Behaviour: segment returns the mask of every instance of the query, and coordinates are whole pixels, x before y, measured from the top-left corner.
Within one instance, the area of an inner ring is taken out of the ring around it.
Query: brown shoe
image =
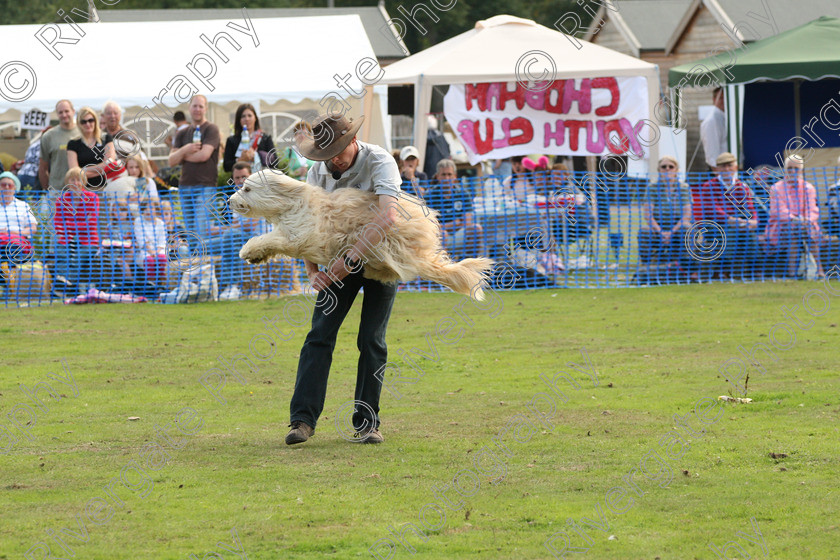
[[[292,428],[285,438],[285,443],[288,445],[298,444],[306,441],[313,435],[314,429],[307,424],[301,421],[291,422],[290,427]]]
[[[358,442],[362,443],[371,444],[378,444],[384,442],[384,438],[378,429],[375,429],[369,432],[356,432],[354,435]]]

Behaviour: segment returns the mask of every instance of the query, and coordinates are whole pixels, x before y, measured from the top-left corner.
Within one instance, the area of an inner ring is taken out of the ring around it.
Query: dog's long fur
[[[374,222],[380,211],[377,194],[353,188],[344,188],[328,193],[323,189],[271,171],[263,171],[250,176],[229,201],[230,209],[248,218],[264,218],[275,226],[270,233],[250,239],[240,250],[239,256],[253,264],[264,263],[279,255],[302,258],[328,267],[335,258],[340,259],[357,242],[365,227],[378,229],[378,241],[366,248],[364,260],[364,277],[384,282],[410,281],[418,276],[444,285],[457,292],[482,301],[488,273],[494,262],[486,258],[470,258],[453,263],[441,246],[440,227],[436,212],[423,205],[418,199],[402,195],[395,203],[396,219],[388,231],[384,231]]]

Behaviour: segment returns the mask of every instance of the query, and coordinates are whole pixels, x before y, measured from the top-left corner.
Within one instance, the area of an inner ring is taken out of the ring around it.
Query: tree
[[[6,2],[3,12],[3,24],[41,24],[49,22],[60,21],[57,13],[62,7],[61,1],[47,0],[29,0],[26,2],[20,2],[12,1]]]
[[[424,32],[412,23],[408,23],[407,13],[411,12],[404,1],[396,0],[385,0],[386,8],[392,19],[406,21],[405,28],[404,41],[410,52],[415,53],[473,28],[476,22],[501,14],[505,14],[533,20],[552,29],[554,23],[568,12],[576,12],[584,22],[588,17],[574,0],[536,0],[532,1],[514,0],[487,0],[471,2],[467,0],[453,0],[422,3],[430,7],[440,5],[444,6],[453,5],[447,10],[437,10],[433,14],[437,21],[422,11],[415,11],[415,19]],[[417,6],[418,2],[411,7]]]
[[[404,32],[404,41],[410,52],[415,53],[473,28],[477,21],[504,14],[530,19],[551,28],[557,20],[569,12],[576,12],[585,23],[591,19],[574,0],[434,0],[386,0],[385,7],[399,32]],[[60,8],[68,12],[68,3],[60,0],[28,0],[24,2],[6,2],[3,24],[30,24],[65,23],[57,13]],[[120,0],[112,6],[107,6],[100,0],[94,3],[98,11],[117,9],[199,9],[242,8],[242,0]],[[326,7],[328,0],[249,0],[246,8]],[[374,6],[378,4],[377,0],[335,0],[335,7]],[[86,0],[74,0],[71,4],[85,11]],[[429,8],[429,13],[416,9],[421,3]],[[414,22],[404,14],[414,12]],[[399,20],[403,22],[401,30]]]

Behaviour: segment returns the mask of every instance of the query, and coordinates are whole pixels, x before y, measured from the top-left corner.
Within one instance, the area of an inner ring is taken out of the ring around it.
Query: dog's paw
[[[261,264],[267,262],[270,258],[271,255],[268,254],[265,247],[255,243],[253,244],[249,240],[242,248],[239,253],[240,258],[246,261],[250,264]]]
[[[248,264],[255,265],[259,265],[267,263],[269,259],[268,257],[259,257],[252,256],[248,257],[243,258]]]

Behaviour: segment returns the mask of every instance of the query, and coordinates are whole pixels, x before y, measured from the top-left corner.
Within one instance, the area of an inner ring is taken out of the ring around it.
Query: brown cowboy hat
[[[360,116],[357,120],[347,119],[341,114],[325,114],[317,117],[313,123],[306,126],[306,131],[296,134],[296,142],[300,153],[306,158],[316,161],[327,161],[338,155],[349,145],[364,121],[364,116]]]

